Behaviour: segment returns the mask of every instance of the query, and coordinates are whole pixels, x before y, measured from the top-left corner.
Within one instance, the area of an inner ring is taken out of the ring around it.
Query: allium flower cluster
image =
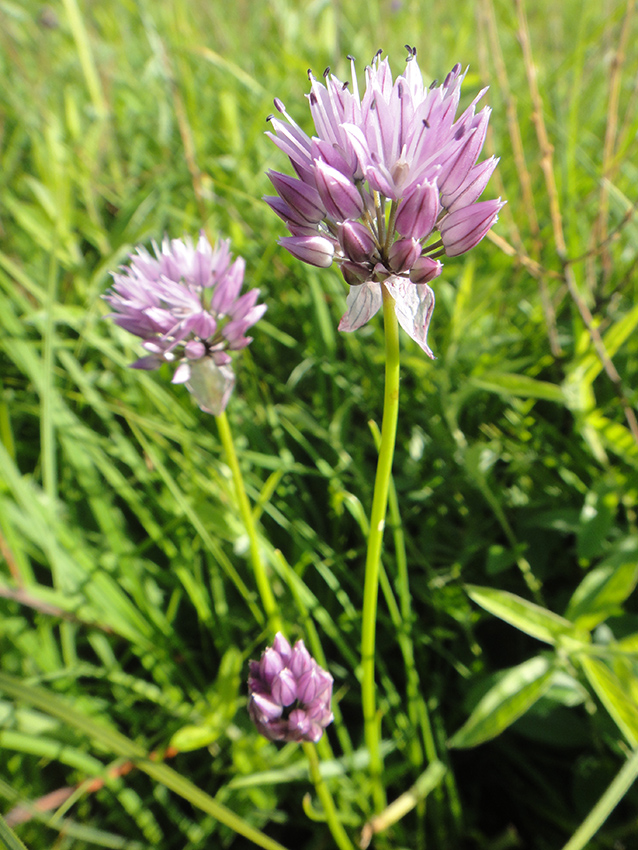
[[[429,356],[433,356],[427,344],[427,333],[435,297],[428,283],[442,273],[441,255],[458,256],[475,246],[496,222],[501,200],[478,201],[498,161],[494,156],[476,165],[484,142],[490,113],[487,107],[476,113],[475,106],[486,90],[481,91],[460,117],[456,118],[463,76],[460,64],[455,66],[441,85],[425,88],[414,48],[407,47],[408,54],[406,71],[393,82],[388,60],[377,55],[366,71],[366,90],[360,98],[352,56],[352,89],[325,70],[325,86],[311,75],[309,101],[317,135],[310,139],[294,121],[278,98],[274,106],[289,122],[270,116],[275,133],[267,134],[290,159],[297,177],[272,171],[268,174],[278,194],[264,199],[285,222],[291,234],[279,242],[298,259],[321,268],[337,262],[350,289],[347,301],[348,310],[338,328],[343,331],[357,330],[380,309],[383,286],[394,299],[399,323]]]
[[[213,249],[202,231],[196,246],[191,239],[163,239],[161,249],[153,242],[155,257],[142,247],[138,247],[128,266],[113,274],[114,285],[104,297],[115,311],[111,315],[115,323],[144,340],[142,345],[150,353],[131,364],[133,368],[153,370],[165,362],[178,364],[172,379],[172,383],[185,383],[202,410],[218,416],[225,409],[235,382],[229,351],[243,349],[253,340],[245,333],[265,313],[266,305],[257,305],[258,288],[239,296],[243,281],[245,264],[242,258],[232,259],[228,241],[222,241]]]
[[[270,740],[285,741],[306,741],[317,742],[321,737],[325,728],[334,720],[330,706],[333,682],[332,676],[320,667],[308,652],[302,640],[297,641],[292,648],[281,633],[277,633],[272,646],[264,651],[260,661],[250,661],[250,675],[248,681],[249,694],[248,711],[259,732]]]

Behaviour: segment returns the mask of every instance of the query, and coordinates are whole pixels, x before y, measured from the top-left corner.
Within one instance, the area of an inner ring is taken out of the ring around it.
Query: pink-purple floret
[[[263,651],[260,661],[250,661],[248,711],[259,732],[271,741],[304,741],[317,742],[333,719],[331,704],[333,681],[332,676],[320,667],[307,650],[302,640],[297,641],[292,648],[281,633],[277,633],[272,646]]]
[[[153,242],[155,257],[141,246],[130,257],[130,264],[113,275],[113,287],[104,297],[114,310],[110,316],[116,324],[143,340],[142,344],[148,354],[131,364],[134,368],[150,370],[158,368],[164,362],[179,363],[172,379],[173,383],[185,383],[197,398],[202,409],[218,414],[224,409],[234,383],[229,351],[244,349],[253,340],[245,334],[265,312],[266,306],[257,304],[259,289],[253,289],[240,296],[246,264],[240,256],[233,261],[228,240],[220,242],[213,248],[202,231],[196,245],[189,239],[164,239],[160,248]]]
[[[355,330],[371,317],[374,306],[381,304],[381,282],[396,300],[401,296],[394,286],[398,277],[418,286],[419,310],[431,312],[435,297],[427,283],[442,273],[441,256],[459,256],[479,243],[496,221],[503,202],[499,200],[478,201],[499,161],[493,156],[477,165],[485,139],[490,113],[488,106],[476,113],[476,105],[487,89],[482,90],[463,113],[456,119],[463,76],[458,63],[442,83],[425,88],[414,48],[408,48],[406,71],[393,81],[388,60],[377,55],[366,71],[366,89],[360,98],[352,60],[352,88],[326,71],[324,84],[311,75],[309,101],[316,134],[310,139],[292,118],[278,98],[274,105],[287,121],[271,115],[271,139],[290,158],[296,177],[272,171],[268,174],[278,194],[264,199],[286,224],[291,235],[279,241],[295,258],[322,268],[337,262],[347,283],[353,286],[340,330]],[[410,320],[403,328],[431,355],[425,339],[427,330]]]

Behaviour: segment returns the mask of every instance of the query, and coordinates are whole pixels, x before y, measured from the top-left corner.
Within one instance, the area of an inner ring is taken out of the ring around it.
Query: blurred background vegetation
[[[435,756],[447,769],[434,793],[376,842],[378,847],[543,848],[562,847],[608,785],[632,747],[579,672],[570,669],[503,735],[469,750],[447,745],[500,672],[539,653],[538,641],[476,607],[463,588],[466,583],[505,589],[562,615],[575,588],[593,569],[636,560],[638,316],[636,188],[638,184],[638,31],[635,2],[467,0],[433,1],[221,0],[62,0],[50,3],[0,0],[0,646],[3,672],[46,690],[84,717],[124,734],[147,751],[167,752],[174,770],[290,849],[331,847],[328,831],[304,812],[301,800],[310,787],[300,748],[260,740],[245,712],[246,661],[259,655],[267,636],[247,560],[247,542],[213,421],[164,375],[129,371],[139,352],[136,341],[103,319],[109,276],[137,244],[200,231],[228,236],[247,263],[247,285],[260,287],[268,309],[239,365],[238,385],[228,411],[289,636],[323,647],[343,720],[328,732],[334,755],[331,788],[353,837],[371,813],[364,763],[357,669],[365,527],[372,491],[376,449],[368,424],[382,409],[383,337],[380,318],[351,336],[336,333],[347,290],[337,271],[308,269],[275,244],[285,228],[259,198],[270,191],[266,169],[287,170],[285,158],[264,135],[275,95],[309,133],[307,68],[348,79],[347,53],[356,56],[360,76],[379,47],[388,54],[395,75],[403,66],[406,42],[416,47],[425,79],[443,78],[457,61],[468,66],[462,106],[486,84],[492,115],[486,153],[502,157],[489,191],[508,199],[491,240],[445,264],[431,329],[432,363],[404,336],[401,411],[394,473],[402,521],[387,534],[378,634],[378,677],[389,798],[405,792]],[[0,694],[0,788],[5,816],[29,848],[245,848],[253,845],[124,761],[83,729],[1,689]],[[590,846],[616,849],[638,847],[638,793],[632,790]],[[594,642],[607,646],[638,632],[636,601],[625,592],[594,631]],[[638,643],[613,669],[628,705],[630,731],[638,693]],[[410,595],[403,584],[401,534],[405,539]],[[37,809],[15,807],[54,794]]]

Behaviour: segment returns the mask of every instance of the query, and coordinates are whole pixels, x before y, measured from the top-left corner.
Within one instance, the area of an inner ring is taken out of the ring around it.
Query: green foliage
[[[239,366],[238,386],[228,411],[271,585],[291,640],[302,637],[335,679],[335,722],[319,750],[321,771],[354,843],[372,816],[358,677],[363,558],[376,459],[374,429],[382,408],[383,347],[380,321],[349,335],[335,332],[347,292],[337,273],[304,268],[275,244],[284,228],[259,197],[269,191],[265,170],[286,168],[283,156],[263,134],[275,95],[308,131],[306,68],[349,76],[346,53],[357,56],[359,73],[380,46],[399,70],[406,41],[416,46],[424,73],[441,78],[457,60],[470,67],[461,96],[466,105],[485,83],[492,112],[489,151],[501,156],[494,191],[507,199],[493,242],[448,262],[437,286],[430,362],[404,337],[395,487],[385,540],[377,638],[377,683],[388,799],[398,804],[373,838],[376,848],[530,848],[635,846],[638,681],[637,538],[638,456],[635,415],[638,372],[636,98],[638,24],[630,3],[525,4],[535,76],[525,56],[524,6],[489,0],[446,3],[278,0],[258,4],[192,0],[35,3],[0,2],[0,235],[0,796],[6,800],[0,834],[9,847],[90,848],[321,847],[331,841],[299,747],[267,743],[253,729],[244,710],[247,663],[266,645],[266,622],[250,570],[248,541],[215,425],[167,375],[131,372],[137,342],[103,319],[109,275],[137,244],[205,229],[231,237],[269,308]],[[542,118],[550,145],[538,138]]]

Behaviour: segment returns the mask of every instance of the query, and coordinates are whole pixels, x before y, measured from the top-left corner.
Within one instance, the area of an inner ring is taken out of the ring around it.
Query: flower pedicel
[[[460,64],[453,68],[442,85],[425,88],[416,57],[416,49],[408,47],[407,70],[393,82],[388,60],[380,58],[380,51],[366,71],[366,91],[360,99],[352,57],[352,89],[325,70],[325,86],[312,76],[309,103],[317,135],[310,139],[294,121],[278,98],[274,105],[289,123],[271,115],[270,120],[275,132],[267,134],[290,159],[297,177],[272,171],[268,174],[278,194],[264,199],[285,222],[291,234],[279,241],[295,257],[314,266],[329,267],[336,260],[350,289],[346,310],[338,329],[352,332],[367,322],[381,307],[383,285],[394,299],[398,322],[431,358],[427,335],[435,297],[428,283],[442,273],[441,255],[457,256],[477,245],[496,221],[502,200],[478,201],[498,161],[494,156],[476,165],[484,142],[490,113],[487,107],[476,113],[474,108],[486,90],[482,90],[459,118],[455,120],[463,77]]]

